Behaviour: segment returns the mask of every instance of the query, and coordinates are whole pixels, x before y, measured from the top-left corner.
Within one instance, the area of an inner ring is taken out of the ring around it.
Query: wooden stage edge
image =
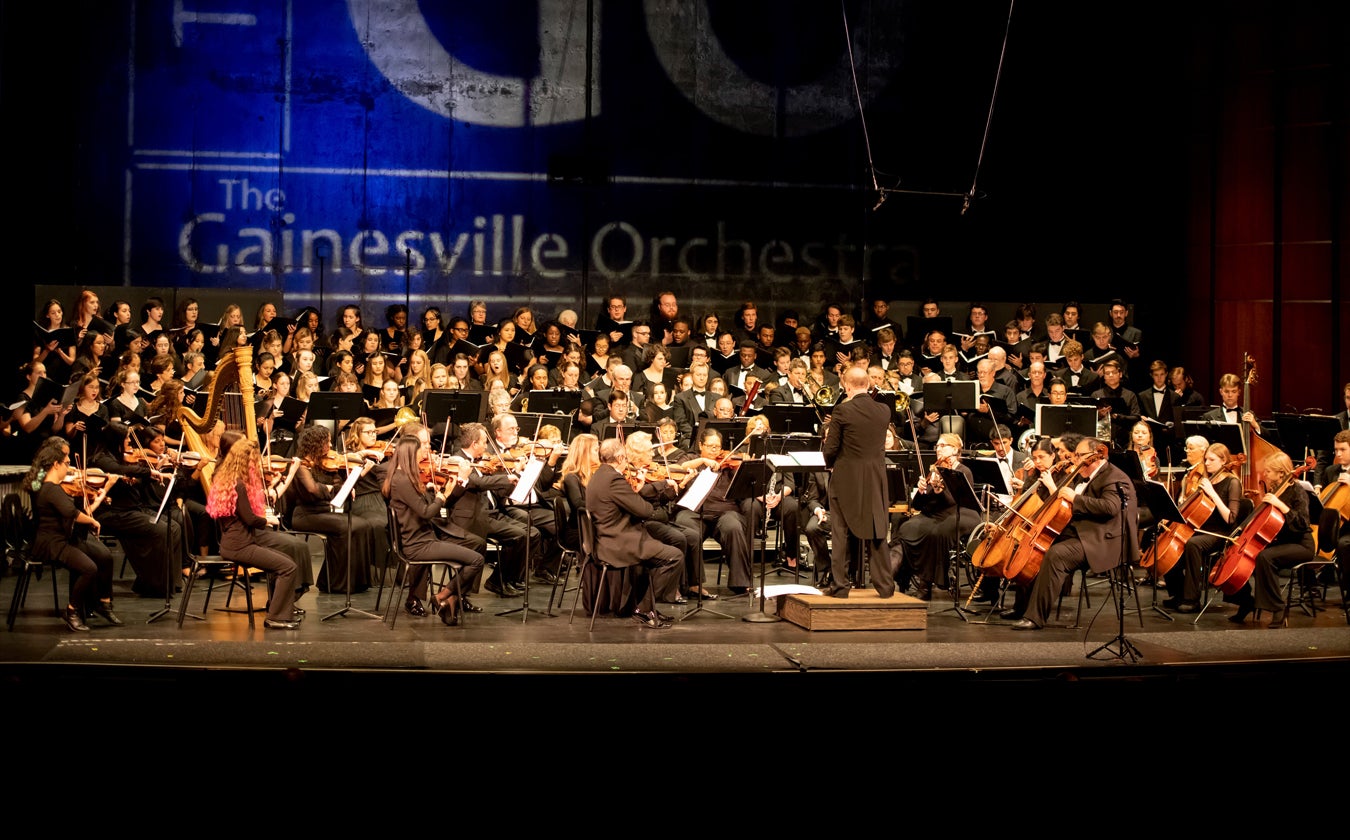
[[[793,593],[777,596],[777,613],[781,618],[809,630],[926,630],[929,604],[911,596],[898,594],[884,600],[871,588],[854,588],[846,600],[822,595]]]

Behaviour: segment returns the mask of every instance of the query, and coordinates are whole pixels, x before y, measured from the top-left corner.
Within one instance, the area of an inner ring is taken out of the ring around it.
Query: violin
[[[84,471],[71,466],[62,481],[61,486],[68,496],[75,498],[85,497],[92,498],[109,483],[109,476],[102,470],[98,468],[90,468]]]

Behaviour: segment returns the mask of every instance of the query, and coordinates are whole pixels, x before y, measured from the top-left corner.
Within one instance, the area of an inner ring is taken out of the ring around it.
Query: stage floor
[[[1125,681],[1164,683],[1279,679],[1287,686],[1304,679],[1310,684],[1350,670],[1350,632],[1336,587],[1315,617],[1294,609],[1286,629],[1266,629],[1265,620],[1231,624],[1234,608],[1216,601],[1200,618],[1155,609],[1153,587],[1139,585],[1139,605],[1129,601],[1123,637],[1105,578],[1089,578],[1089,600],[1076,627],[1077,590],[1063,600],[1061,617],[1043,631],[1016,632],[994,614],[957,612],[948,594],[935,590],[921,629],[813,631],[776,618],[776,600],[731,596],[724,587],[711,586],[722,597],[695,613],[692,606],[661,605],[660,610],[680,620],[667,630],[649,630],[628,619],[600,615],[592,632],[582,611],[569,621],[575,591],[567,593],[560,607],[546,584],[532,586],[528,613],[521,598],[503,599],[484,592],[474,598],[485,612],[466,617],[459,627],[445,627],[435,616],[416,618],[401,612],[394,627],[376,617],[376,589],[354,596],[345,615],[346,596],[309,592],[300,602],[308,614],[297,631],[265,630],[260,613],[252,630],[245,615],[221,611],[224,589],[218,585],[209,613],[178,628],[175,613],[150,622],[165,602],[131,596],[128,577],[115,582],[116,609],[127,624],[112,628],[95,616],[89,633],[72,634],[53,613],[50,580],[34,581],[13,630],[0,634],[0,671],[11,688],[43,689],[64,686],[72,680],[203,687],[217,694],[225,686],[329,687],[413,679],[516,690],[521,678],[645,677],[656,685],[689,688],[772,686],[772,692],[825,689],[865,678],[871,683],[983,686]],[[12,571],[0,580],[0,605],[9,606],[17,578]],[[765,580],[771,588],[794,582],[771,570]],[[205,585],[194,589],[192,611],[200,614]],[[716,582],[718,567],[710,562],[707,580]],[[261,603],[266,588],[255,583],[255,596]]]

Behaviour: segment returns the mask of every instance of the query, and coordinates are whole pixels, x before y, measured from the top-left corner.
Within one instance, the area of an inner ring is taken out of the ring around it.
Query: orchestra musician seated
[[[1003,617],[1023,616],[1011,626],[1015,630],[1039,630],[1043,628],[1069,576],[1084,564],[1099,574],[1123,564],[1134,564],[1138,559],[1135,488],[1127,475],[1108,461],[1109,444],[1099,439],[1083,437],[1075,443],[1073,457],[1076,470],[1038,514],[1037,521],[1064,521],[1063,525],[1039,559],[1040,566],[1031,583],[1018,585],[1014,608],[1003,613]],[[1052,476],[1048,472],[1039,479],[1053,492],[1056,486]],[[1049,526],[1038,530],[1041,536],[1048,536]]]

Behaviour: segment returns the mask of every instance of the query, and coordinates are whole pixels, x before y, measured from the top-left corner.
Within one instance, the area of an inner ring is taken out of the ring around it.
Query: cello
[[[1257,555],[1271,544],[1285,524],[1284,514],[1273,504],[1262,501],[1230,537],[1232,542],[1210,571],[1209,583],[1226,595],[1232,595],[1243,589],[1253,573]],[[1309,467],[1305,465],[1295,469],[1272,494],[1277,497]]]
[[[1317,540],[1318,556],[1327,559],[1333,559],[1336,550],[1339,533],[1343,531],[1350,520],[1350,485],[1337,481],[1322,489],[1318,497],[1324,513],[1323,522],[1319,524]],[[1338,512],[1338,517],[1332,521],[1330,511]]]
[[[1034,519],[1026,524],[1025,533],[1007,564],[1005,577],[1015,584],[1030,584],[1038,574],[1045,555],[1051,545],[1072,519],[1073,502],[1059,493],[1082,470],[1104,457],[1103,452],[1097,451],[1085,457],[1067,476],[1062,483],[1056,484],[1055,493],[1037,513]]]
[[[1044,507],[1046,500],[1038,490],[1044,486],[1040,481],[1033,481],[1008,507],[973,551],[971,555],[972,566],[980,571],[980,579],[973,588],[967,608],[978,592],[984,576],[990,575],[1005,577],[1007,563],[1026,534],[1028,526],[1032,524],[1037,513]],[[1071,462],[1059,462],[1050,469],[1052,477],[1066,468],[1073,466]]]
[[[1139,564],[1141,568],[1156,568],[1155,577],[1160,578],[1169,572],[1183,554],[1186,544],[1215,511],[1216,505],[1211,497],[1196,482],[1197,486],[1183,502],[1180,507],[1181,521],[1169,522],[1163,527],[1142,557]]]

